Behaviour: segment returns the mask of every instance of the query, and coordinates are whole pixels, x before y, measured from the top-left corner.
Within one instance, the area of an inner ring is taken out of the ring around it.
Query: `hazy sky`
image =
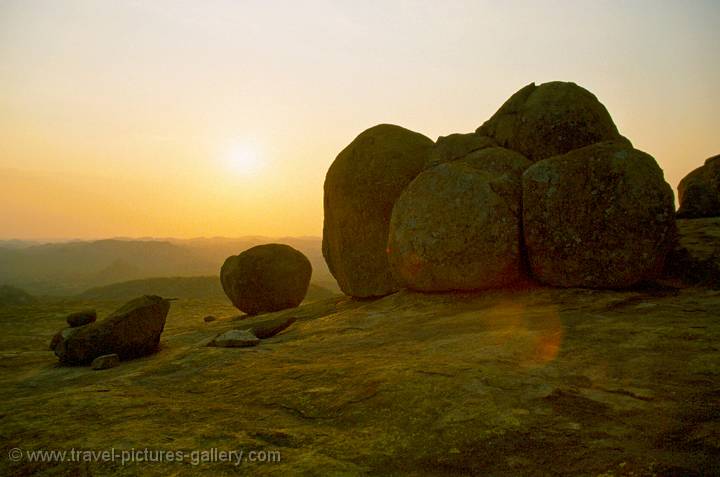
[[[622,133],[657,159],[673,188],[686,173],[720,150],[720,3],[716,1],[380,1],[98,0],[72,1],[0,0],[0,238],[159,236],[320,235],[322,226],[322,187],[326,170],[339,151],[366,127],[385,122],[399,124],[435,139],[440,135],[475,130],[516,90],[529,82],[574,81],[594,92],[609,110]]]

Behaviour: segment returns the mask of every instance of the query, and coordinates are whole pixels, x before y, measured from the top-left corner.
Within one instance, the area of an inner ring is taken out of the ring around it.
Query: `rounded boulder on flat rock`
[[[224,262],[220,273],[222,286],[226,294],[236,308],[251,315],[297,307],[306,296],[312,272],[311,263],[304,254],[290,246],[283,244],[265,244],[250,248],[236,256],[231,256]]]
[[[498,287],[510,284],[521,278],[522,274],[520,241],[521,237],[521,175],[532,163],[517,152],[495,147],[477,151],[459,160],[439,165],[420,174],[406,189],[398,200],[393,211],[388,242],[388,252],[393,271],[402,283],[411,288],[422,291],[470,290]]]
[[[720,154],[706,160],[704,165],[694,170],[681,180],[678,187],[679,202],[680,206],[676,216],[680,218],[697,218],[716,217],[720,216]]]
[[[537,87],[533,82],[521,89],[510,97],[492,117],[477,129],[476,133],[493,138],[501,146],[520,152],[533,162],[561,154],[599,142],[610,140],[621,140],[631,144],[620,135],[608,111],[592,93],[574,83],[557,81],[542,84]]]
[[[323,254],[330,270],[344,294],[356,297],[383,296],[398,290],[400,286],[390,271],[386,250],[390,218],[395,202],[405,188],[425,167],[433,142],[429,138],[398,126],[383,124],[364,131],[339,154],[327,172],[324,185]]]
[[[652,157],[621,142],[604,142],[538,162],[523,174],[523,219],[524,239],[532,274],[544,284],[564,287],[623,288],[658,277],[662,270],[668,252],[673,248],[677,233],[675,222],[673,191],[664,179],[663,172]]]

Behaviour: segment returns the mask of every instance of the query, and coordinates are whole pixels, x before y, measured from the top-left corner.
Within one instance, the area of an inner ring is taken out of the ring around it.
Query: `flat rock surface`
[[[339,297],[243,321],[249,324],[271,318],[296,317],[294,325],[256,348],[229,350],[203,346],[218,333],[239,326],[229,303],[187,300],[173,303],[158,354],[126,362],[107,375],[81,367],[59,367],[46,344],[67,313],[67,303],[0,308],[0,390],[1,475],[333,475],[568,475],[583,476],[718,475],[720,463],[720,292],[702,288],[613,292],[572,289],[531,288],[470,294],[421,294],[404,291],[375,301]],[[15,463],[6,458],[10,448],[27,449],[127,449],[280,451],[280,463],[208,463],[193,466],[188,459],[181,463]],[[118,304],[86,303],[105,315]],[[210,329],[199,320],[210,313],[219,318]]]

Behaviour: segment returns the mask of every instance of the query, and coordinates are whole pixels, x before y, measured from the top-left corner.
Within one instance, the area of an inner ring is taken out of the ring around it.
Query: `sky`
[[[125,237],[276,236],[322,235],[322,181],[336,154],[362,131],[378,123],[395,123],[431,137],[475,130],[513,93],[530,82],[573,81],[593,92],[608,109],[622,134],[656,158],[673,189],[684,175],[720,150],[720,133],[717,120],[720,103],[720,1],[452,1],[373,1],[113,0],[0,0],[0,238],[36,239]]]

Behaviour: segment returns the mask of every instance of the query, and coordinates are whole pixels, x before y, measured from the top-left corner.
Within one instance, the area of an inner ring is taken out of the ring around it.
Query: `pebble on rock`
[[[111,368],[117,366],[120,362],[120,357],[116,354],[106,354],[98,357],[93,360],[91,366],[93,370],[102,370]]]

